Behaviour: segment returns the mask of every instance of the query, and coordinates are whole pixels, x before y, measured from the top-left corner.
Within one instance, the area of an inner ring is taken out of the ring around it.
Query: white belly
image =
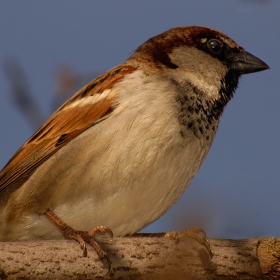
[[[129,155],[125,155],[109,167],[105,162],[111,158],[107,155],[98,160],[100,166],[96,166],[95,160],[84,162],[76,161],[74,169],[68,168],[69,172],[63,172],[54,179],[50,173],[50,184],[45,195],[45,203],[41,203],[38,210],[43,212],[47,208],[51,209],[70,226],[78,230],[89,230],[99,225],[107,226],[112,230],[115,236],[121,236],[136,232],[161,216],[177,201],[191,181],[199,168],[207,152],[202,149],[199,141],[195,141],[182,148],[175,147],[162,152],[164,156],[155,157],[148,146],[144,150],[146,154],[137,160],[136,155],[133,164],[127,165]],[[35,214],[23,215],[20,221],[22,229],[12,234],[20,234],[16,239],[33,239],[42,238],[47,239],[62,238],[60,233],[43,215]],[[50,172],[51,161],[37,171],[40,177],[43,171]],[[64,184],[63,192],[58,191],[57,184]],[[64,197],[58,201],[58,199],[49,199],[50,196]],[[38,176],[34,173],[34,179]]]

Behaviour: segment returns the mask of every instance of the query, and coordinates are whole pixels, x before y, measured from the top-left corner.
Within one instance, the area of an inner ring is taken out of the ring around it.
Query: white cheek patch
[[[225,66],[217,59],[212,57],[206,53],[195,48],[185,48],[183,47],[174,49],[170,55],[172,62],[180,66],[176,69],[168,72],[176,81],[183,84],[187,81],[191,82],[194,86],[198,88],[206,94],[210,96],[214,99],[220,98],[219,91],[221,85],[220,82],[226,74],[227,70]]]
[[[198,75],[192,72],[188,72],[187,74],[189,79],[194,86],[200,89],[204,92],[206,93],[214,99],[219,99],[220,97],[218,93],[219,91],[219,85],[218,87],[214,84],[209,82],[205,79],[203,79],[203,76]]]

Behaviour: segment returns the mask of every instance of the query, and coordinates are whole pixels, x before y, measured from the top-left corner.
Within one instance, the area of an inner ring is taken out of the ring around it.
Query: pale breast
[[[19,219],[15,224],[11,223],[6,229],[11,239],[60,238],[61,236],[57,229],[41,215],[50,207],[59,217],[75,229],[86,230],[102,225],[109,227],[116,236],[134,233],[161,216],[177,201],[189,184],[198,170],[210,147],[211,142],[202,140],[191,132],[182,138],[181,131],[181,126],[178,121],[177,110],[178,103],[172,88],[165,82],[154,84],[146,76],[145,83],[138,80],[141,73],[135,73],[130,80],[120,83],[124,94],[119,96],[119,105],[115,113],[104,121],[99,123],[78,136],[57,152],[37,169],[23,186],[15,192],[4,212],[19,212]],[[21,230],[16,230],[16,224],[20,224]]]

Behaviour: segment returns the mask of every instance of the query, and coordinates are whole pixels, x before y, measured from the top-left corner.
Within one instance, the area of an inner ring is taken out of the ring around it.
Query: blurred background
[[[230,102],[224,113],[217,136],[207,158],[199,172],[185,193],[167,214],[143,230],[153,232],[181,230],[196,226],[203,228],[211,238],[247,238],[257,236],[280,236],[280,225],[278,216],[280,211],[280,149],[279,145],[280,133],[280,92],[280,57],[279,53],[280,45],[280,1],[272,0],[238,0],[234,1],[214,0],[153,0],[131,1],[127,0],[111,1],[53,1],[21,1],[0,1],[0,170],[16,151],[51,114],[62,102],[71,96],[74,92],[99,74],[126,60],[138,46],[151,37],[175,26],[196,25],[209,26],[220,30],[235,40],[247,50],[265,61],[272,68],[267,71],[243,76],[234,99]]]

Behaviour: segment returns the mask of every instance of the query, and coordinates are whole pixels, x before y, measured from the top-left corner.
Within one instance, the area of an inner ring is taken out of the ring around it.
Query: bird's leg
[[[96,251],[98,255],[101,260],[105,258],[108,264],[109,269],[109,271],[111,266],[111,262],[109,258],[105,252],[98,243],[96,239],[94,237],[95,234],[102,233],[106,233],[113,237],[113,235],[112,231],[108,228],[104,226],[99,226],[87,232],[85,231],[79,231],[75,230],[62,221],[52,210],[48,209],[44,214],[44,216],[58,228],[62,234],[65,239],[68,239],[77,241],[80,245],[80,246],[83,251],[83,256],[86,257],[87,253],[86,242],[92,245]]]
[[[181,232],[175,231],[164,233],[135,233],[131,235],[127,236],[128,237],[161,237],[172,238],[176,240],[180,238],[185,236],[197,240],[200,244],[206,248],[211,258],[213,257],[209,241],[207,240],[205,231],[203,229],[196,227],[190,229],[182,231]]]

